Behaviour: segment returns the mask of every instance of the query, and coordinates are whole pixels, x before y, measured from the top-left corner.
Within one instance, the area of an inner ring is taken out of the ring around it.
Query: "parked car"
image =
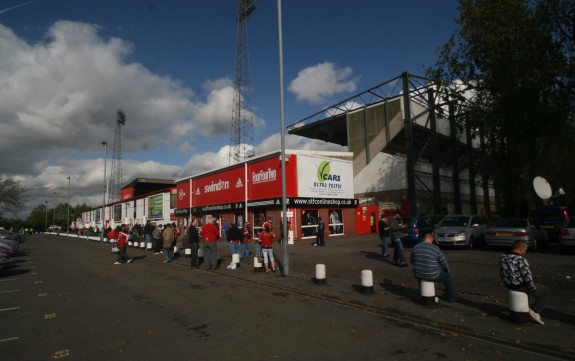
[[[570,217],[568,220],[567,224],[565,226],[562,230],[559,240],[560,246],[565,248],[570,247],[575,247],[575,217]]]
[[[433,233],[434,240],[438,245],[449,246],[461,246],[471,249],[484,242],[486,230],[486,223],[483,217],[476,215],[447,215],[438,224]]]
[[[12,264],[12,260],[6,255],[2,253],[0,253],[0,270],[1,270],[8,267]]]
[[[17,241],[7,238],[2,238],[0,235],[0,245],[9,247],[11,251],[12,254],[16,253],[19,251],[20,243]]]
[[[538,229],[543,230],[546,232],[548,239],[556,241],[558,240],[563,228],[567,222],[568,218],[568,211],[566,207],[564,207],[553,205],[543,205],[535,208],[530,211],[529,218],[532,224]]]
[[[434,228],[434,225],[430,217],[415,217],[404,220],[404,224],[406,224],[407,228],[405,233],[401,240],[404,246],[412,246],[422,241],[425,234],[432,233]]]
[[[488,228],[486,233],[485,242],[488,247],[499,246],[505,246],[509,247],[517,240],[522,240],[527,242],[533,251],[537,251],[548,246],[548,241],[545,231],[538,230],[528,219],[502,219],[493,226]]]

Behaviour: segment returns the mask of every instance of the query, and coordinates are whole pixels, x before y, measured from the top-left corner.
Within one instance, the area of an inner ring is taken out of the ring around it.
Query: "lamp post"
[[[56,206],[56,202],[54,202],[53,218],[53,222],[52,226],[56,225],[55,224],[55,218]],[[54,194],[54,200],[56,200],[56,196],[57,192],[52,193]]]
[[[281,139],[281,171],[282,201],[282,230],[284,237],[282,244],[284,255],[284,276],[289,276],[289,260],[288,241],[289,237],[287,227],[287,216],[286,193],[286,184],[285,143],[284,98],[284,81],[283,66],[282,15],[282,0],[277,0],[278,14],[278,37],[279,59],[279,71],[280,93],[280,117]]]
[[[106,171],[107,151],[107,143],[108,142],[104,141],[101,143],[104,147],[104,178],[103,199],[102,209],[101,220],[102,224],[101,229],[101,240],[103,243],[104,239],[104,233],[105,223],[104,219],[105,209],[106,186]]]
[[[68,198],[67,217],[66,232],[67,236],[69,234],[70,216],[70,176],[67,177],[68,183]]]
[[[48,202],[46,199],[45,204],[45,229],[44,233],[47,232],[48,226],[47,228],[48,216]]]

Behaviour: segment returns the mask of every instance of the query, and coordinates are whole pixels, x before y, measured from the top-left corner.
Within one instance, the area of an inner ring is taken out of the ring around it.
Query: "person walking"
[[[529,296],[534,299],[534,303],[530,306],[529,313],[533,320],[542,325],[545,324],[540,315],[544,310],[550,290],[549,287],[542,284],[534,283],[529,263],[525,257],[528,247],[528,243],[522,240],[516,240],[513,244],[510,252],[502,254],[500,258],[500,277],[502,281],[508,289],[525,293]]]
[[[217,254],[217,246],[216,242],[219,237],[219,230],[217,226],[217,219],[215,217],[213,221],[202,226],[202,237],[204,241],[204,258],[207,262],[208,270],[215,270],[219,269],[219,266]]]
[[[389,257],[388,249],[388,245],[390,241],[391,232],[390,231],[391,229],[388,222],[388,218],[387,214],[383,213],[380,218],[378,223],[378,227],[379,237],[381,241],[381,257]]]
[[[269,263],[271,263],[272,272],[276,272],[275,262],[273,254],[273,240],[275,236],[272,232],[271,225],[266,225],[263,231],[260,235],[259,238],[262,248],[263,257],[265,270],[266,273],[269,273]]]
[[[402,267],[406,267],[407,265],[404,254],[403,245],[401,239],[403,237],[404,229],[406,229],[406,226],[402,224],[400,211],[396,211],[394,215],[390,220],[390,227],[392,234],[394,249],[393,264]]]
[[[170,224],[166,223],[162,232],[162,239],[163,243],[162,243],[164,255],[165,258],[164,263],[168,263],[173,261],[174,257],[173,252],[174,240],[175,242],[174,234],[174,230]]]
[[[157,226],[155,223],[152,225],[154,228],[152,232],[152,242],[153,250],[154,254],[158,254],[160,253],[162,240],[161,238],[162,232],[161,225]]]
[[[152,233],[154,229],[154,228],[151,221],[149,220],[147,220],[145,225],[143,229],[143,233],[145,245],[145,248],[147,251],[148,247],[148,243],[149,245],[152,241]]]
[[[443,283],[445,287],[447,296],[449,302],[457,302],[457,296],[454,284],[452,280],[449,265],[443,253],[439,247],[433,243],[433,235],[429,233],[424,236],[423,241],[414,246],[410,257],[410,261],[413,265],[413,273],[418,282],[424,281],[437,282]]]
[[[188,236],[189,246],[191,250],[191,265],[190,263],[191,268],[199,268],[198,259],[199,241],[200,237],[198,229],[197,230],[198,221],[197,217],[194,216],[188,230]]]
[[[125,229],[125,225],[116,227],[117,240],[118,246],[118,253],[117,260],[114,264],[118,265],[125,263],[129,263],[132,261],[132,257],[128,259],[127,251],[128,243],[128,239],[129,235],[127,234]]]
[[[241,248],[240,259],[242,259],[249,256],[251,252],[250,252],[249,248],[250,242],[252,238],[252,233],[250,225],[247,221],[244,225],[243,230],[243,238]]]
[[[322,217],[318,217],[318,225],[317,230],[316,241],[315,245],[323,247],[324,246],[325,246],[324,236],[325,228],[325,222],[324,222]]]

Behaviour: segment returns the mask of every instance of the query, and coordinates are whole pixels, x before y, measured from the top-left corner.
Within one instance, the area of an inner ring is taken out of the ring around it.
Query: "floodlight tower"
[[[253,144],[253,114],[250,108],[251,98],[251,84],[249,74],[249,65],[247,33],[247,17],[255,10],[256,4],[256,0],[237,0],[237,31],[236,62],[233,99],[232,122],[232,131],[230,145],[229,162],[238,161],[252,157],[255,155]]]
[[[122,179],[122,170],[121,147],[121,128],[125,123],[126,119],[125,114],[122,110],[118,110],[117,115],[115,133],[113,153],[112,164],[109,187],[108,196],[108,204],[120,200],[120,191]]]

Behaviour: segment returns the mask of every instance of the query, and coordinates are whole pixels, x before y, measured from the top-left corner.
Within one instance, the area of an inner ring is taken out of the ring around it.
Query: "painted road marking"
[[[67,357],[70,355],[70,350],[63,350],[53,353],[55,354],[50,357],[54,359],[55,359]]]
[[[6,279],[0,279],[0,282],[13,281],[19,280],[19,278],[10,278]]]
[[[37,281],[34,281],[34,284],[40,284],[44,282],[41,280]]]
[[[0,309],[0,312],[4,311],[8,311],[20,309],[20,307],[14,307],[10,308]]]
[[[13,337],[5,339],[0,339],[0,342],[6,342],[10,341],[19,340],[19,337]]]
[[[54,313],[49,313],[51,314],[46,314],[44,315],[44,319],[46,320],[54,318],[56,318],[56,314]]]
[[[48,295],[47,293],[41,293],[37,295],[40,297],[44,297]]]
[[[21,290],[7,290],[3,291],[0,291],[0,295],[2,293],[4,293],[19,292]]]

